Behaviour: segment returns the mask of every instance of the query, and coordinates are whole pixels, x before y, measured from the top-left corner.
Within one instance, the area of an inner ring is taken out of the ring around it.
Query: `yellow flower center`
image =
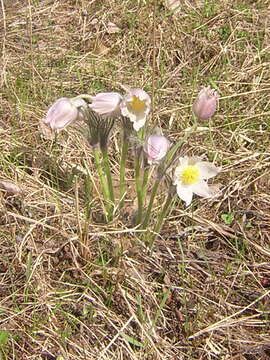
[[[145,100],[140,100],[139,97],[135,96],[132,96],[132,99],[129,104],[130,104],[131,109],[135,111],[140,111],[144,109],[145,107]]]
[[[188,165],[182,172],[180,176],[180,178],[183,184],[186,185],[190,185],[194,184],[198,181],[200,177],[200,173],[198,168],[194,165]]]

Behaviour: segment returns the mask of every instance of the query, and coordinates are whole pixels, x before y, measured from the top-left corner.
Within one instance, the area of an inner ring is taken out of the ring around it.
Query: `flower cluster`
[[[147,117],[150,112],[151,106],[151,98],[143,89],[135,88],[128,91],[123,95],[116,92],[103,92],[99,93],[94,96],[88,95],[80,95],[71,99],[67,98],[60,98],[50,107],[43,121],[55,131],[61,130],[79,119],[83,119],[88,124],[88,133],[87,137],[90,144],[95,148],[99,148],[107,152],[107,144],[110,132],[117,118],[121,118],[124,130],[124,142],[128,141],[128,135],[132,129],[137,132],[145,125]],[[210,163],[194,157],[179,157],[178,164],[174,169],[172,182],[179,197],[188,206],[191,202],[194,194],[204,198],[208,198],[213,196],[211,189],[207,183],[207,180],[217,175],[220,169],[214,165]],[[160,133],[146,134],[142,148],[148,165],[156,165],[158,168],[168,160],[167,154],[174,154],[178,148],[176,143],[175,145]],[[205,87],[200,91],[192,107],[194,115],[200,120],[206,121],[210,119],[216,111],[218,100],[218,96],[217,92],[209,87]],[[120,172],[120,182],[124,181],[124,169],[126,156],[122,151],[122,162]],[[170,159],[170,165],[161,167],[166,171],[174,162],[173,155]],[[139,181],[139,171],[140,167],[137,166],[136,180]],[[121,197],[124,193],[124,187],[120,183],[121,193]],[[111,194],[110,201],[114,199],[113,193]],[[140,193],[140,187],[138,183],[137,189]],[[107,174],[109,180],[109,171]],[[113,181],[108,180],[110,184]],[[141,191],[144,193],[145,189]]]
[[[49,125],[54,130],[62,130],[73,122],[77,120],[79,115],[79,111],[87,106],[85,100],[90,100],[91,102],[88,107],[104,118],[111,117],[115,118],[121,116],[127,117],[133,124],[133,128],[137,131],[145,125],[147,115],[149,114],[151,106],[151,100],[148,94],[142,89],[135,88],[130,90],[127,94],[123,96],[116,92],[104,92],[100,93],[95,96],[86,95],[85,97],[81,95],[75,98],[70,99],[66,98],[60,98],[50,107],[44,120],[45,124]]]

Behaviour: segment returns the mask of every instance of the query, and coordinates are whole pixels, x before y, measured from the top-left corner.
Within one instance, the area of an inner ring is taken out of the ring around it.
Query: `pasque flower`
[[[71,99],[67,98],[61,98],[54,102],[51,106],[48,111],[45,118],[43,119],[44,123],[51,127],[52,130],[61,130],[63,129],[72,123],[77,120],[80,115],[80,107],[84,107],[87,106],[85,100],[75,98]]]
[[[100,93],[93,97],[92,98],[92,102],[89,106],[92,110],[101,115],[112,117],[116,117],[120,115],[120,102],[122,101],[122,97],[119,93],[115,92],[107,92],[103,93]]]
[[[179,157],[179,166],[176,167],[174,175],[174,185],[176,185],[177,194],[185,202],[187,206],[192,202],[193,193],[201,197],[208,198],[213,196],[210,188],[205,180],[207,180],[215,176],[219,173],[220,169],[211,163],[206,161],[201,161],[201,159],[197,158]]]
[[[193,111],[196,116],[201,120],[205,121],[212,117],[216,111],[218,99],[218,94],[215,90],[210,88],[210,86],[207,87],[202,89],[198,95],[193,105]]]
[[[150,135],[146,140],[145,144],[144,145],[144,151],[147,157],[147,160],[149,164],[154,164],[158,163],[164,158],[168,151],[171,145],[170,141],[164,136],[162,135]]]
[[[141,89],[136,88],[130,90],[125,96],[123,100],[120,105],[122,115],[129,118],[133,124],[133,128],[137,131],[145,125],[146,118],[150,111],[151,100],[149,96],[145,91]]]

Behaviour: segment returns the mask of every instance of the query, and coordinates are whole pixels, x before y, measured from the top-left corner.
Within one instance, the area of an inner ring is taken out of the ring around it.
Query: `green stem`
[[[157,193],[158,188],[161,181],[161,178],[157,178],[154,184],[151,194],[149,202],[142,226],[142,229],[145,229],[147,227],[150,217],[155,197]]]
[[[108,212],[107,206],[108,206],[107,204],[109,200],[109,195],[108,188],[104,172],[102,166],[101,158],[100,155],[100,151],[98,148],[94,148],[93,151],[95,162],[99,177],[101,185],[101,189],[103,194],[104,199],[106,203],[106,211]]]
[[[142,219],[143,203],[143,196],[142,185],[140,179],[141,172],[140,165],[140,155],[138,155],[137,157],[136,155],[135,166],[135,177],[136,189],[138,206],[136,218],[136,225],[140,224]]]
[[[176,195],[172,195],[169,191],[165,204],[162,207],[162,209],[159,214],[157,222],[153,230],[153,233],[150,234],[148,242],[149,242],[150,247],[152,247],[155,237],[155,235],[159,233],[161,229],[167,214],[168,214],[171,209],[173,200],[174,200],[175,196]]]
[[[148,180],[149,176],[149,168],[150,167],[146,168],[145,167],[143,176],[142,191],[142,196],[143,200],[145,198],[145,194],[147,189]]]
[[[128,146],[129,144],[127,140],[123,137],[122,149],[121,153],[120,166],[120,198],[119,209],[121,209],[123,207],[124,203],[124,199],[126,188],[125,179],[125,175],[126,163],[128,151]]]
[[[106,148],[102,148],[101,151],[103,156],[103,160],[104,170],[106,175],[107,183],[108,186],[109,198],[113,205],[115,200],[114,193],[112,178],[109,162],[108,153]]]

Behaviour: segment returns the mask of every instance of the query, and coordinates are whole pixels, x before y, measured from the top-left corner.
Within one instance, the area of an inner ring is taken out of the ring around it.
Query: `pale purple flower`
[[[203,88],[198,95],[193,105],[193,111],[196,116],[201,120],[205,121],[212,117],[216,111],[218,99],[218,94],[215,90],[210,88],[210,86],[206,87],[208,88]]]
[[[51,106],[48,111],[45,118],[43,121],[46,125],[50,126],[52,130],[61,130],[63,129],[75,121],[76,121],[80,114],[79,109],[81,107],[86,106],[85,100],[79,99],[75,99],[61,98],[54,102]]]
[[[149,164],[156,164],[158,163],[164,158],[168,151],[171,145],[170,141],[164,136],[160,135],[150,135],[146,140],[145,144],[144,145],[144,151],[147,157],[147,160]]]
[[[107,92],[105,93],[100,93],[95,96],[92,98],[92,102],[89,106],[92,110],[101,115],[115,117],[120,115],[120,102],[122,101],[122,97],[119,93],[115,92]]]
[[[141,89],[136,88],[130,90],[125,96],[123,100],[120,105],[122,115],[129,118],[133,124],[133,128],[137,131],[145,125],[146,118],[150,111],[151,99],[145,91]]]
[[[220,172],[220,168],[217,167],[211,163],[206,161],[200,161],[202,160],[197,158],[179,157],[179,166],[175,168],[174,179],[174,185],[176,185],[177,191],[178,196],[185,202],[187,207],[191,203],[193,195],[193,193],[201,197],[208,198],[213,197],[213,193],[205,180],[207,180],[215,176]]]

